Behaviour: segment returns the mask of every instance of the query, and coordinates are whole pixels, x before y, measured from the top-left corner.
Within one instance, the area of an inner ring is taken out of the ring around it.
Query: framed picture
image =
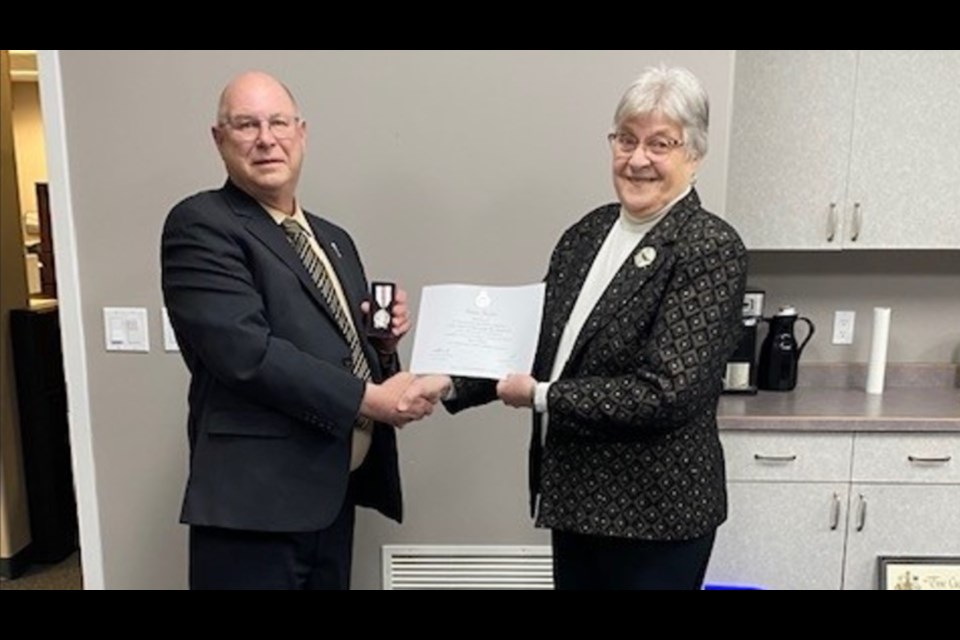
[[[891,557],[883,556],[878,558],[879,566],[879,590],[960,590],[960,557]]]

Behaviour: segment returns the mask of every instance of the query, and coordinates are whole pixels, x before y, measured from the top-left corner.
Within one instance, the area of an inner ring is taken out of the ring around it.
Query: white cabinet
[[[748,248],[757,249],[960,248],[960,126],[955,125],[960,108],[960,52],[956,51],[738,51],[736,55],[726,215],[742,235]]]
[[[706,584],[731,585],[769,589],[837,589],[841,588],[844,546],[844,536],[848,488],[846,483],[798,483],[732,482],[728,485],[729,520],[719,528],[706,579]]]
[[[960,556],[960,434],[828,433],[725,431],[721,433],[727,462],[729,505],[729,520],[719,528],[706,583],[747,585],[771,589],[874,589],[877,585],[877,564],[879,556]]]
[[[960,248],[960,51],[870,51],[860,52],[847,202],[848,223],[844,246],[855,248]]]
[[[960,556],[960,485],[921,485],[855,484],[852,487],[844,575],[844,589],[876,590],[878,583],[878,557],[883,556]]]
[[[751,586],[767,589],[837,589],[841,586],[849,484],[848,486],[852,434],[826,434],[723,432],[722,437],[727,462],[729,518],[719,529],[705,583]]]
[[[878,556],[960,556],[960,434],[899,435],[895,434],[862,433],[855,436],[851,493],[844,575],[844,589],[876,589],[878,582]]]
[[[735,65],[727,201],[724,214],[737,229],[749,249],[833,249],[841,247],[843,234],[841,218],[849,158],[856,69],[856,51],[737,51]]]

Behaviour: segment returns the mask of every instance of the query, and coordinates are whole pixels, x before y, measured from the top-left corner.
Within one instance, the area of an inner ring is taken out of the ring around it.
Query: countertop
[[[903,365],[901,370],[888,373],[888,385],[882,395],[871,395],[849,384],[860,376],[858,370],[848,368],[841,374],[836,367],[809,373],[805,378],[830,384],[842,381],[835,387],[801,387],[789,392],[760,391],[755,395],[722,395],[718,406],[718,421],[720,430],[861,431],[938,432],[951,431],[960,433],[960,389],[955,386],[956,366]],[[890,381],[907,386],[888,386]]]

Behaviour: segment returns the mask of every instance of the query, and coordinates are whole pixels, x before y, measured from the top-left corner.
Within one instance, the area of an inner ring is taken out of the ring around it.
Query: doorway
[[[66,389],[61,345],[48,181],[36,51],[2,51],[3,110],[3,256],[2,355],[3,498],[0,510],[0,572],[6,580],[0,588],[81,589],[76,507],[67,421]]]

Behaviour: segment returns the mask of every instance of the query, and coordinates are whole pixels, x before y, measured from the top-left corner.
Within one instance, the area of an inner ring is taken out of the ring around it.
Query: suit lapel
[[[301,283],[321,309],[335,322],[334,315],[282,229],[261,206],[258,202],[229,182],[223,190],[228,202],[237,214],[244,218],[244,225],[250,233],[268,247],[278,258],[283,263],[296,274]]]

